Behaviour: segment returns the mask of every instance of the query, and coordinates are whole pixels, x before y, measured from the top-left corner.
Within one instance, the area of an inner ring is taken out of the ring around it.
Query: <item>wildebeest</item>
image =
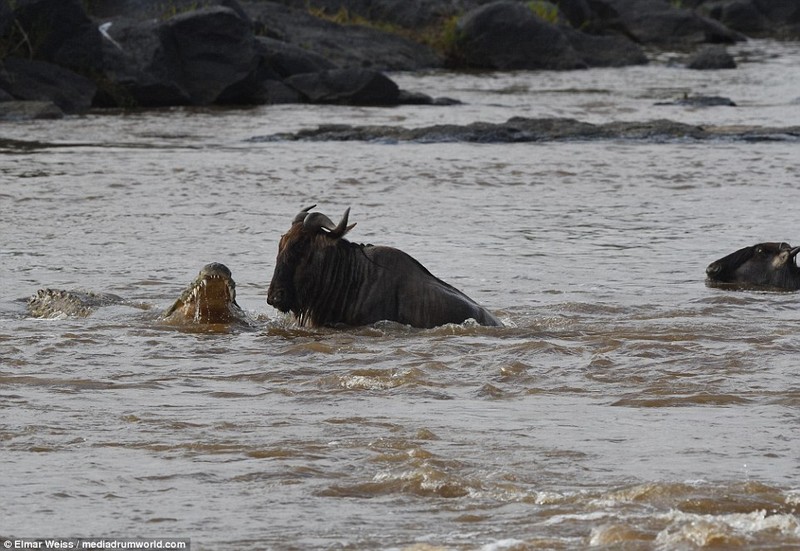
[[[740,249],[710,264],[706,270],[709,283],[714,284],[730,284],[734,286],[783,290],[800,290],[800,269],[796,264],[796,256],[800,251],[800,247],[793,247],[787,243],[768,242],[758,244]]]
[[[306,326],[365,325],[387,320],[422,328],[429,328],[449,323],[461,323],[471,318],[485,326],[502,326],[499,320],[460,291],[434,276],[414,258],[396,248],[351,243],[343,237],[356,225],[348,225],[349,207],[345,212],[340,222],[336,225],[324,214],[310,211],[315,205],[302,210],[294,219],[290,229],[281,237],[274,273],[267,293],[267,302],[282,312],[293,312],[301,324]]]

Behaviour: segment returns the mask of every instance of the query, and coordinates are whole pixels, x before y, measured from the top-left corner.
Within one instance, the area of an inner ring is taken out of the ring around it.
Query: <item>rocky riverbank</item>
[[[614,67],[647,63],[652,52],[679,50],[691,54],[686,65],[699,69],[722,69],[736,67],[724,46],[755,36],[800,39],[800,4],[794,0],[584,0],[534,1],[430,0],[0,0],[0,119],[54,118],[99,107],[152,107],[182,105],[247,105],[285,103],[332,103],[361,105],[436,104],[451,103],[447,98],[433,98],[420,91],[402,91],[386,72],[442,68],[480,70],[577,70],[589,67]]]

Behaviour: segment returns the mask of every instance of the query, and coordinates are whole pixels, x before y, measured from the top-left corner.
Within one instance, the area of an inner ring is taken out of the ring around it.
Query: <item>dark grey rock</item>
[[[338,67],[367,68],[382,71],[405,71],[442,67],[444,62],[443,57],[429,47],[397,35],[358,25],[342,25],[312,16],[307,10],[294,8],[272,2],[250,2],[241,4],[254,22],[256,33],[288,43],[314,53]]]
[[[298,74],[316,72],[337,68],[332,62],[314,52],[286,42],[266,37],[256,37],[256,52],[266,66],[270,69],[279,77],[283,78]]]
[[[761,35],[769,31],[772,24],[769,20],[755,4],[752,0],[736,0],[732,2],[719,3],[712,6],[708,13],[710,17],[719,21],[731,29],[750,35]]]
[[[15,98],[21,100],[51,102],[55,104],[66,113],[80,113],[89,109],[96,91],[96,87],[92,81],[67,69],[48,62],[10,57],[3,60],[3,70],[0,70],[0,87]]]
[[[19,46],[15,54],[47,61],[79,71],[90,71],[98,68],[101,60],[101,39],[98,29],[85,12],[81,0],[16,0],[13,10],[16,21],[15,25],[24,32],[24,40],[18,42]]]
[[[17,121],[43,119],[59,119],[64,117],[63,111],[53,103],[48,101],[5,101],[0,103],[0,121]]]
[[[647,44],[670,47],[688,47],[702,43],[731,43],[745,40],[744,35],[730,29],[718,21],[701,15],[691,10],[681,9],[668,0],[589,0],[596,17],[595,27],[599,30],[624,34],[643,44]]]
[[[198,105],[211,104],[227,88],[245,78],[255,68],[255,55],[253,34],[250,24],[230,8],[215,6],[177,15],[166,21],[160,28],[160,34],[167,56],[178,60],[179,80],[188,93],[192,103]]]
[[[459,61],[470,67],[503,70],[536,69],[552,69],[563,70],[585,68],[585,64],[559,28],[540,19],[524,4],[510,1],[501,1],[488,4],[469,12],[458,21],[456,50]]]
[[[355,105],[397,105],[399,101],[399,88],[396,83],[380,72],[367,69],[335,69],[314,73],[299,74],[287,78],[284,82],[299,92],[308,101],[312,103],[346,104]]]
[[[161,23],[155,20],[139,21],[122,18],[114,20],[106,30],[108,38],[104,38],[103,49],[104,80],[101,92],[98,96],[98,106],[133,106],[152,107],[190,104],[192,100],[190,94],[183,86],[179,59],[173,49],[168,51],[163,47],[160,29]]]
[[[648,59],[641,47],[623,35],[592,35],[580,32],[566,27],[563,31],[573,48],[586,65],[590,67],[618,67],[644,64],[648,63]]]
[[[436,22],[445,17],[453,15],[458,11],[472,7],[478,3],[471,1],[431,0],[276,0],[281,3],[299,9],[310,9],[318,10],[330,15],[345,13],[352,17],[358,17],[373,21],[380,21],[406,28],[419,28]]]
[[[396,126],[322,125],[316,128],[297,132],[253,137],[250,141],[361,141],[396,142],[411,141],[425,143],[458,142],[485,143],[506,143],[562,141],[625,140],[658,142],[694,140],[783,141],[800,142],[800,126],[777,128],[769,127],[703,127],[662,119],[639,122],[615,122],[603,124],[593,124],[566,118],[546,118],[538,119],[515,117],[503,123],[477,122],[465,125],[436,125],[412,129]]]
[[[226,89],[217,99],[217,103],[233,105],[251,105],[297,103],[304,103],[304,97],[296,90],[288,86],[278,79],[269,77],[273,73],[268,69],[261,71],[256,71],[243,80]]]
[[[721,45],[713,45],[700,48],[697,52],[690,56],[685,65],[690,69],[701,70],[733,69],[737,67],[735,60],[727,51],[725,47]]]
[[[13,17],[13,13],[8,0],[0,0],[0,37],[4,37],[8,35],[14,23]]]

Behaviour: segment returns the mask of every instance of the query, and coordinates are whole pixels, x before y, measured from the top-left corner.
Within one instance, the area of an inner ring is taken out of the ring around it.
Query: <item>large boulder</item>
[[[340,24],[313,16],[305,9],[298,9],[272,2],[251,2],[242,4],[244,9],[254,22],[256,33],[261,35],[303,48],[327,60],[337,67],[350,67],[369,68],[380,71],[407,71],[441,67],[444,59],[430,47],[392,33],[385,32],[365,26]]]
[[[710,16],[731,28],[752,36],[773,36],[781,38],[794,39],[800,38],[800,3],[796,0],[715,0],[710,2],[701,2],[700,9],[707,11]]]
[[[396,83],[381,73],[373,70],[365,69],[335,69],[314,73],[298,74],[286,79],[285,83],[300,92],[307,101],[314,103],[363,105],[397,105],[400,100],[399,88]]]
[[[701,70],[733,69],[737,66],[733,56],[731,56],[723,45],[706,45],[690,56],[685,65],[690,69]]]
[[[296,74],[316,72],[337,68],[332,62],[316,53],[296,45],[266,37],[256,37],[256,54],[272,71],[282,79]]]
[[[225,89],[244,78],[253,70],[255,61],[253,32],[250,23],[231,8],[216,6],[177,15],[166,21],[162,26],[160,32],[167,56],[179,60],[180,74],[179,78],[194,104],[202,105],[214,102]]]
[[[420,28],[435,22],[446,16],[453,15],[457,9],[475,2],[453,2],[449,0],[276,0],[282,3],[300,9],[309,9],[327,14],[334,17],[340,14],[346,17],[363,19],[382,22],[409,29]]]
[[[101,106],[135,106],[152,107],[191,104],[191,96],[182,83],[179,61],[172,51],[168,53],[162,44],[159,22],[154,20],[140,21],[125,19],[117,19],[104,25],[103,59],[104,69],[103,80],[97,104]]]
[[[733,2],[715,4],[708,12],[709,16],[719,21],[723,24],[732,29],[750,35],[761,35],[769,31],[772,23],[751,0],[737,0]]]
[[[570,28],[564,28],[563,32],[578,55],[588,67],[618,67],[644,64],[648,63],[648,59],[641,47],[623,35],[596,35],[584,33]]]
[[[596,17],[593,27],[598,30],[618,32],[634,38],[638,43],[668,47],[690,47],[702,43],[730,43],[745,40],[743,35],[730,29],[718,21],[702,16],[691,10],[681,9],[674,3],[667,0],[589,0]]]
[[[0,72],[0,87],[16,99],[29,101],[52,102],[66,113],[80,113],[89,109],[96,91],[96,86],[92,81],[67,69],[48,62],[11,57],[3,60]]]
[[[101,57],[101,36],[96,26],[84,11],[81,0],[18,0],[13,3],[13,16],[16,20],[15,24],[22,38],[16,42],[17,51],[13,53],[51,62],[83,72],[99,69]]]
[[[230,7],[213,6],[176,15],[164,21],[117,18],[101,26],[104,33],[104,92],[98,101],[100,105],[136,105],[140,106],[203,105],[215,102],[228,88],[248,77],[256,68],[255,44],[250,23]]]
[[[217,100],[221,103],[234,104],[259,104],[298,103],[303,101],[302,95],[296,90],[283,83],[282,79],[296,74],[313,73],[334,68],[333,64],[321,57],[302,48],[275,39],[264,37],[255,37],[256,66],[246,78],[234,84],[224,91]]]
[[[0,41],[4,37],[6,37],[14,24],[13,16],[13,12],[8,1],[9,0],[0,0]]]
[[[580,57],[559,28],[538,18],[526,5],[511,1],[497,1],[468,12],[457,22],[455,52],[459,62],[470,67],[501,70],[538,69],[556,69],[561,70],[585,68],[586,64]]]

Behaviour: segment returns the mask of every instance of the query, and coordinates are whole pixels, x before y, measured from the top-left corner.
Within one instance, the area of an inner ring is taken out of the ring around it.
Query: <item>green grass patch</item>
[[[559,21],[559,11],[557,5],[545,0],[533,0],[527,3],[527,7],[540,19],[548,23],[555,24]]]

